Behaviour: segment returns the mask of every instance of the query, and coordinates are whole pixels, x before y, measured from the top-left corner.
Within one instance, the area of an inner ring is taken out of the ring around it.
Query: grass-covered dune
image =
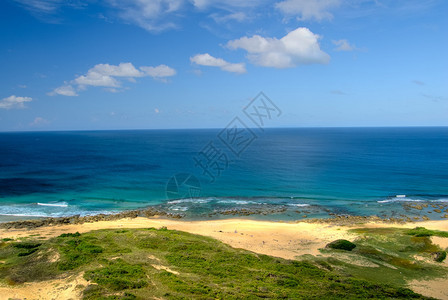
[[[334,257],[324,259],[313,257],[297,260],[288,260],[254,253],[244,250],[236,249],[214,239],[179,231],[149,228],[143,229],[97,230],[82,234],[71,233],[48,239],[36,237],[30,237],[19,240],[5,239],[0,243],[0,280],[3,285],[16,286],[28,282],[35,282],[67,277],[82,273],[86,283],[78,287],[84,299],[256,299],[260,298],[277,299],[324,299],[377,298],[428,299],[394,281],[391,285],[383,280],[378,281],[368,276],[362,276],[362,268],[351,266]],[[410,259],[404,251],[399,259],[393,260],[394,254],[387,253],[387,242],[383,239],[380,249],[374,248],[370,243],[378,237],[378,232],[360,232],[364,237],[351,255],[358,255],[379,262],[386,259],[389,264],[399,263],[400,271],[407,269],[406,259]],[[415,236],[400,232],[400,238],[416,239]],[[338,253],[342,251],[329,249],[324,251]],[[418,249],[411,247],[408,251],[419,251],[423,246]],[[425,235],[419,239],[429,239]]]

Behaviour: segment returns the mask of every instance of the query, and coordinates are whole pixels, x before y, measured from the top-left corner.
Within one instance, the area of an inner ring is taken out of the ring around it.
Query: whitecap
[[[8,216],[25,217],[47,217],[47,215],[40,214],[24,213],[0,213],[0,216]]]
[[[258,203],[254,201],[244,200],[220,200],[216,203],[226,204],[230,204],[243,205],[252,204],[256,204]]]
[[[405,198],[391,198],[393,199],[380,200],[376,202],[379,203],[384,203],[401,202],[424,202],[428,200],[415,199]]]
[[[62,202],[58,203],[37,203],[37,205],[41,206],[58,207],[68,207],[68,204],[65,202]]]
[[[173,206],[169,207],[170,210],[175,211],[186,211],[190,208],[182,206],[181,206]]]
[[[303,207],[307,207],[311,205],[307,204],[287,204],[290,206]]]
[[[403,202],[426,202],[433,203],[448,202],[448,199],[446,198],[434,199],[423,199],[409,198],[408,196],[404,195],[397,195],[395,197],[377,201],[377,203],[384,203]]]
[[[178,199],[180,200],[175,200],[169,201],[166,203],[171,204],[189,203],[198,204],[202,204],[210,202],[210,200],[208,199]]]

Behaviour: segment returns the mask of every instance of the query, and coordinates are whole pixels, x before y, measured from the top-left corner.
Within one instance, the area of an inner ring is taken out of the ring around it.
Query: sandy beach
[[[129,228],[167,227],[168,229],[179,230],[215,238],[236,248],[240,248],[263,254],[289,259],[294,259],[303,254],[320,255],[319,249],[324,247],[328,243],[337,239],[345,239],[352,240],[356,238],[355,234],[348,232],[349,229],[356,228],[388,227],[411,228],[422,226],[430,229],[448,231],[448,221],[430,221],[414,223],[396,224],[377,222],[370,222],[363,224],[339,225],[335,223],[312,223],[302,222],[292,223],[259,221],[240,219],[235,219],[204,221],[186,221],[157,218],[147,218],[139,217],[109,221],[102,221],[90,223],[41,227],[33,229],[0,229],[0,238],[18,238],[32,235],[50,238],[68,232],[78,232],[82,233],[98,229]],[[81,277],[65,280],[66,288],[61,288],[61,282],[27,284],[23,287],[0,287],[0,299],[16,298],[39,299],[56,299],[64,296],[67,290],[72,290],[71,297],[77,298],[74,288]],[[436,281],[420,282],[414,282],[410,285],[416,292],[442,299],[448,299],[448,293],[445,288],[448,283],[447,278]],[[448,239],[442,238],[434,238],[433,242],[439,244],[442,248],[448,247]],[[29,291],[33,291],[31,296]]]
[[[203,221],[187,221],[167,219],[138,217],[109,221],[101,221],[81,224],[49,226],[32,229],[0,229],[0,238],[17,238],[32,235],[39,235],[43,237],[52,237],[69,232],[86,232],[101,229],[124,228],[146,228],[150,227],[159,228],[164,226],[168,229],[184,231],[215,238],[234,247],[248,250],[258,253],[289,259],[305,254],[319,255],[318,249],[323,247],[328,243],[336,239],[349,239],[357,237],[347,231],[353,228],[393,227],[402,228],[412,228],[420,226],[430,229],[448,231],[448,221],[429,221],[414,223],[399,224],[380,222],[371,222],[363,224],[341,225],[329,223],[317,223],[299,222],[295,223],[260,221],[241,219],[234,219]],[[441,243],[446,239],[436,239]]]

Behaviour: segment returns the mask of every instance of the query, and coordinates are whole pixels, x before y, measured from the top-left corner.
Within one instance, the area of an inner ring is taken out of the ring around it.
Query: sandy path
[[[83,273],[68,278],[32,283],[27,283],[17,286],[0,287],[0,299],[3,300],[9,299],[46,300],[54,300],[81,299],[83,289],[88,283],[83,277]]]

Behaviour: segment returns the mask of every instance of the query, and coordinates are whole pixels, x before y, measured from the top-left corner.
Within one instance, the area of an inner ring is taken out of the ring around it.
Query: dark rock
[[[164,216],[170,218],[178,219],[182,218],[182,215],[178,214],[169,213],[152,208],[145,208],[147,209],[125,211],[115,214],[100,214],[91,216],[87,216],[81,217],[80,215],[76,215],[68,217],[51,218],[47,218],[35,220],[29,220],[0,223],[0,228],[9,229],[32,229],[44,226],[48,226],[68,224],[80,224],[92,222],[105,221],[117,220],[125,218],[147,217],[160,216]]]

